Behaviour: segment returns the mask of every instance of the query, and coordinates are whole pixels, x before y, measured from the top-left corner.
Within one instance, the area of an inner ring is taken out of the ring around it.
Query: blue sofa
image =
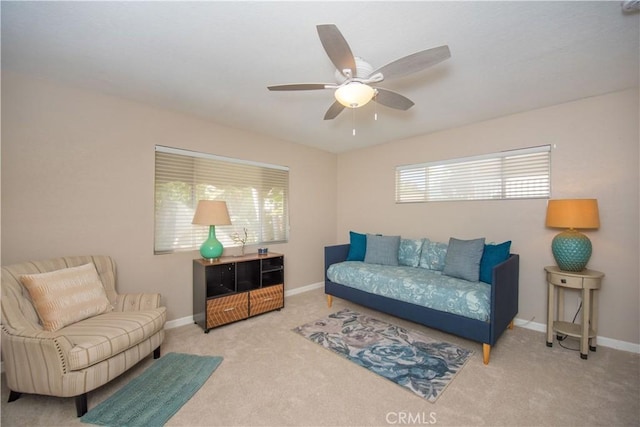
[[[490,312],[488,321],[478,320],[379,295],[341,284],[332,282],[327,275],[327,271],[332,264],[340,263],[347,260],[350,244],[325,246],[325,290],[330,308],[333,296],[340,298],[389,314],[468,339],[479,342],[483,344],[483,364],[489,364],[491,346],[495,345],[502,332],[508,328],[513,328],[513,321],[518,311],[519,263],[519,254],[510,254],[507,260],[495,266],[492,272],[492,283],[490,293]]]

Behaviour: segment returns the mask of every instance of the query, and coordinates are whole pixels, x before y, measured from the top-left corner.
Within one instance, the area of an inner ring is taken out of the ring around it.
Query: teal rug
[[[326,348],[430,401],[434,403],[469,359],[473,352],[459,347],[451,343],[436,341],[418,331],[412,331],[345,309],[321,319],[296,328],[293,331]]]
[[[157,360],[139,376],[135,378],[107,399],[81,417],[82,422],[104,426],[162,426],[190,399],[207,380],[222,361],[222,357],[214,356],[205,356],[177,353],[168,353]]]

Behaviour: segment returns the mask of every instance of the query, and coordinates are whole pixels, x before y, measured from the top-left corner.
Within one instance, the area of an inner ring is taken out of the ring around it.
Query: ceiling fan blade
[[[319,83],[303,83],[299,84],[288,84],[268,86],[269,91],[289,91],[310,90],[316,90],[325,89],[329,86],[336,86],[331,84]]]
[[[335,101],[330,107],[325,114],[324,119],[325,120],[331,120],[338,116],[343,110],[345,107],[337,101]]]
[[[317,31],[321,42],[328,56],[336,68],[340,72],[346,76],[343,70],[347,69],[351,70],[351,75],[356,76],[356,66],[354,57],[348,44],[339,30],[334,24],[323,24],[321,25],[317,25]]]
[[[376,88],[377,94],[374,98],[375,101],[379,103],[388,107],[400,110],[407,110],[414,105],[413,101],[398,93],[385,89],[380,88]]]
[[[437,64],[451,57],[450,51],[448,45],[442,46],[421,51],[415,53],[393,61],[373,71],[370,75],[374,75],[381,72],[385,79],[400,77],[420,71]]]

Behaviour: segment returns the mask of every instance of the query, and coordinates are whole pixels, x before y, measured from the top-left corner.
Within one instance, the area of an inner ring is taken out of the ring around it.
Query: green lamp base
[[[578,272],[584,270],[592,253],[592,246],[588,237],[581,233],[573,229],[569,229],[560,233],[553,238],[552,245],[552,252],[558,266],[561,270],[573,272]]]
[[[207,239],[200,248],[200,252],[201,256],[205,259],[211,260],[219,258],[223,252],[223,246],[217,239],[215,233],[215,225],[210,225],[209,231],[209,235]]]

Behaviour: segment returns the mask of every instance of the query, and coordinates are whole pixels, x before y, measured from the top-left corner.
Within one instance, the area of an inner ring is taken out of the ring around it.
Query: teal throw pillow
[[[414,267],[418,267],[420,260],[422,249],[423,243],[423,239],[401,239],[398,257],[398,261],[399,265]]]
[[[367,234],[366,239],[366,250],[364,262],[366,263],[387,265],[398,266],[398,257],[400,242],[400,236],[387,236]]]
[[[493,244],[485,245],[483,254],[481,259],[480,270],[480,275],[479,277],[480,281],[490,284],[492,284],[492,273],[495,266],[505,261],[509,258],[510,252],[511,241],[507,241],[500,244]]]
[[[444,265],[443,274],[453,277],[455,277],[474,282],[479,281],[480,263],[484,249],[485,238],[469,240],[462,240],[450,238]]]
[[[441,242],[434,242],[425,238],[423,244],[419,267],[436,271],[442,271],[444,268],[448,244]]]
[[[367,241],[367,235],[350,231],[350,246],[346,261],[364,261],[365,257]]]

